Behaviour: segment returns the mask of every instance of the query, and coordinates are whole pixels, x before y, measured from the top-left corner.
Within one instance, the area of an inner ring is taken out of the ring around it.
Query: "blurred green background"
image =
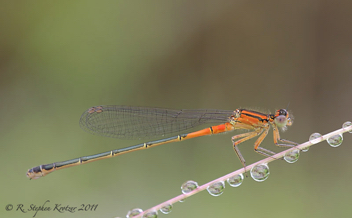
[[[128,105],[186,109],[229,109],[243,108],[260,109],[267,112],[288,106],[295,117],[294,125],[281,137],[298,142],[305,142],[314,131],[324,134],[341,127],[344,121],[351,120],[352,44],[352,1],[214,1],[32,1],[1,1],[0,14],[0,115],[1,217],[34,217],[34,212],[23,213],[15,210],[20,203],[27,209],[32,204],[39,206],[49,199],[48,207],[58,204],[78,207],[82,204],[100,204],[95,212],[38,212],[35,217],[124,217],[129,209],[137,207],[147,209],[179,194],[182,182],[193,180],[203,184],[240,168],[241,164],[233,151],[230,139],[233,134],[199,138],[158,147],[59,171],[37,180],[30,180],[25,176],[27,169],[36,166],[102,152],[143,142],[113,139],[88,134],[80,129],[78,122],[82,113],[93,105]],[[261,184],[247,177],[239,188],[227,187],[221,197],[213,197],[204,191],[176,205],[170,215],[158,215],[164,217],[347,217],[350,212],[352,171],[351,152],[352,136],[344,133],[344,143],[338,148],[332,148],[325,142],[314,146],[294,164],[274,160],[270,165],[270,178]],[[239,147],[249,164],[264,158],[253,151],[254,139]],[[283,150],[274,147],[271,132],[262,145],[276,151]],[[14,204],[13,212],[4,210],[7,204]]]

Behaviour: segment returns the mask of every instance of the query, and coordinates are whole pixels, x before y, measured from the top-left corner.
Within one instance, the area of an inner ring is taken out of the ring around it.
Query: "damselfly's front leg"
[[[278,128],[275,126],[273,126],[273,136],[275,145],[281,147],[293,147],[297,145],[298,145],[298,143],[290,141],[285,139],[281,139],[280,136]],[[282,143],[277,143],[279,142],[284,142]]]
[[[264,139],[267,135],[269,131],[270,126],[268,125],[264,127],[264,131],[256,141],[254,147],[255,152],[256,152],[262,155],[269,157],[271,157],[271,156],[276,154],[276,153],[262,147],[260,147],[260,145]]]

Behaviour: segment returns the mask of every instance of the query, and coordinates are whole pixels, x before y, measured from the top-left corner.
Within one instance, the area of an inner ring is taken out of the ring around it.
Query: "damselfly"
[[[94,161],[108,158],[130,152],[149,148],[172,142],[176,142],[196,137],[227,132],[237,129],[244,129],[249,131],[232,137],[233,147],[239,159],[244,167],[246,166],[245,161],[238,147],[239,144],[259,135],[258,139],[254,142],[254,150],[258,153],[267,156],[271,156],[276,153],[259,146],[267,135],[271,126],[273,130],[274,145],[286,147],[294,147],[297,143],[280,138],[278,127],[284,130],[288,127],[292,125],[292,119],[286,109],[279,109],[273,114],[266,114],[246,109],[226,110],[177,110],[156,108],[125,106],[96,106],[89,109],[82,114],[80,121],[80,126],[88,132],[102,136],[111,137],[122,139],[138,139],[156,137],[172,134],[177,134],[179,135],[167,138],[118,149],[106,152],[65,161],[42,165],[32,168],[27,171],[27,176],[31,179],[37,179],[57,170],[87,163]],[[203,124],[212,124],[219,124],[200,130],[188,133],[183,133],[185,131]]]

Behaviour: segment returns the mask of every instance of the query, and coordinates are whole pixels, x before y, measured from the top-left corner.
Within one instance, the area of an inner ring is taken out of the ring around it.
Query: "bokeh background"
[[[352,44],[352,2],[347,0],[335,1],[224,1],[212,1],[26,1],[1,1],[0,14],[0,163],[1,169],[0,192],[0,217],[34,217],[34,212],[23,213],[15,210],[20,203],[28,209],[31,204],[39,206],[49,199],[48,207],[57,204],[81,207],[80,204],[99,204],[96,212],[38,212],[36,217],[124,217],[129,209],[137,207],[147,209],[180,194],[180,186],[184,181],[194,180],[202,184],[241,168],[230,141],[231,134],[199,138],[158,147],[59,171],[37,180],[28,180],[25,175],[27,169],[38,165],[61,161],[137,144],[144,141],[120,140],[91,135],[81,130],[78,123],[81,114],[92,105],[131,105],[184,109],[198,109],[202,108],[221,109],[252,108],[267,112],[288,106],[295,116],[294,125],[281,137],[298,142],[305,142],[314,131],[324,134],[339,128],[346,120],[351,120]],[[221,197],[212,197],[206,192],[202,192],[175,206],[169,215],[158,214],[162,217],[349,217],[352,190],[351,135],[344,134],[344,142],[339,148],[332,148],[325,142],[314,146],[294,164],[274,160],[270,165],[271,173],[268,180],[259,184],[248,177],[238,189],[227,186]],[[264,158],[253,151],[254,139],[239,147],[249,164]],[[283,150],[274,147],[271,132],[262,145],[276,151]],[[7,204],[14,204],[13,212],[4,210]]]

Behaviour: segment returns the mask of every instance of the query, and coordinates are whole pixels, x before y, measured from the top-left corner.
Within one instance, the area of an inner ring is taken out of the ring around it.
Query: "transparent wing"
[[[98,106],[90,108],[82,114],[80,121],[81,128],[90,133],[108,137],[111,137],[123,139],[142,139],[171,134],[181,133],[185,131],[203,124],[210,123],[221,123],[228,122],[230,117],[233,113],[233,111],[227,110],[211,110],[207,109],[201,110],[177,110],[157,108],[126,106],[115,106]]]

